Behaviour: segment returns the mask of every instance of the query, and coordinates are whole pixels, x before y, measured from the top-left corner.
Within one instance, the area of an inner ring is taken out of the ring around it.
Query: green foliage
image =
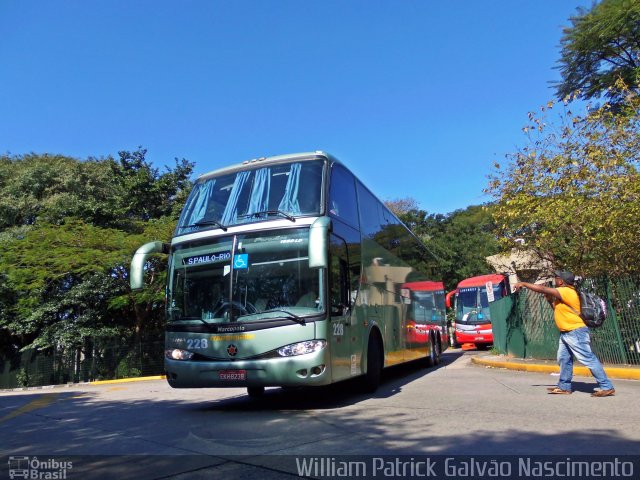
[[[40,221],[57,224],[70,217],[77,218],[96,226],[117,228],[131,232],[140,231],[140,223],[166,216],[176,217],[191,187],[189,180],[193,165],[184,159],[176,160],[175,169],[168,169],[162,174],[145,159],[146,150],[140,149],[134,152],[119,152],[119,162],[111,158],[80,161],[67,157],[35,154],[13,157],[0,157],[0,230],[23,225],[32,225]]]
[[[135,152],[119,152],[119,162],[110,158],[81,161],[63,156],[33,155],[0,158],[0,311],[0,348],[5,352],[30,347],[45,349],[56,347],[86,349],[91,347],[87,339],[114,338],[139,338],[153,331],[160,332],[163,320],[164,296],[163,291],[167,260],[160,257],[151,259],[147,269],[150,279],[148,288],[132,294],[128,286],[128,270],[133,252],[150,238],[169,241],[178,214],[191,186],[189,179],[193,165],[184,160],[176,162],[176,167],[162,174],[145,159],[146,151],[140,149]]]
[[[27,372],[25,368],[21,368],[18,372],[16,376],[16,380],[19,387],[25,387],[29,386],[29,377]]]
[[[620,88],[618,83],[621,79],[636,95],[640,93],[640,3],[636,0],[604,0],[587,10],[579,8],[579,14],[571,18],[572,26],[564,29],[564,35],[561,41],[562,49],[559,68],[563,79],[557,85],[557,95],[560,100],[575,96],[585,99],[597,98],[603,95],[612,103],[618,104],[628,92]]]
[[[485,258],[500,252],[499,244],[493,233],[494,225],[491,213],[492,206],[471,206],[462,210],[458,210],[446,215],[438,214],[429,214],[425,211],[415,208],[417,202],[410,198],[385,202],[413,232],[417,235],[436,258],[440,268],[439,275],[445,283],[447,290],[454,289],[460,280],[473,276],[492,272],[491,267],[486,262]]]
[[[118,363],[115,373],[115,378],[124,378],[141,377],[141,370],[134,365],[137,363],[138,359],[135,351],[131,352],[124,358]]]
[[[504,168],[498,164],[487,189],[495,198],[497,203],[494,217],[505,248],[517,246],[514,241],[519,238],[525,240],[525,247],[555,265],[573,270],[584,275],[637,273],[640,269],[640,238],[636,227],[640,212],[640,175],[638,170],[640,159],[640,99],[628,94],[622,107],[626,115],[618,115],[619,108],[613,111],[608,104],[587,112],[583,118],[567,110],[560,117],[560,125],[556,126],[545,118],[552,104],[544,108],[541,116],[530,114],[531,123],[524,129],[528,137],[528,145],[520,151],[508,157],[510,161]]]

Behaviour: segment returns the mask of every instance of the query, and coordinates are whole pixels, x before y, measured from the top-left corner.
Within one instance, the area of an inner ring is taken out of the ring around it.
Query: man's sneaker
[[[614,396],[615,394],[615,389],[603,390],[601,389],[591,394],[592,397],[601,397]]]

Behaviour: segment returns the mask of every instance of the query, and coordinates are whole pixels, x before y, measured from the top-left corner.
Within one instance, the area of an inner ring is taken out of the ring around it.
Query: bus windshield
[[[414,319],[418,322],[423,323],[431,321],[436,313],[436,307],[434,295],[434,292],[420,291],[412,291],[412,311]]]
[[[203,178],[195,184],[187,200],[175,232],[176,236],[208,229],[219,228],[225,229],[230,226],[278,217],[293,219],[297,216],[320,215],[322,176],[324,161],[320,160],[283,163],[241,170]]]
[[[480,287],[468,287],[460,288],[457,296],[456,305],[457,305],[456,312],[457,321],[470,324],[479,324],[490,323],[489,301],[486,286]],[[502,283],[493,285],[493,290],[494,300],[502,299]]]
[[[308,259],[308,228],[298,228],[228,236],[209,240],[205,243],[192,242],[177,246],[174,252],[168,290],[168,321],[202,320],[206,323],[246,322],[286,317],[295,319],[322,313],[321,269],[310,269]]]

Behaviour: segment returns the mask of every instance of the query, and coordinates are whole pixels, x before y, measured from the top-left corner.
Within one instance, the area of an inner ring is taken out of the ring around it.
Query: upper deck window
[[[205,179],[195,185],[185,205],[175,233],[180,235],[208,228],[217,228],[251,222],[274,216],[298,216],[317,215],[320,213],[323,160],[268,165],[248,170],[244,170]]]
[[[334,217],[338,218],[355,228],[359,228],[358,212],[358,208],[356,196],[355,183],[353,175],[340,165],[334,164],[332,170],[330,184],[328,207],[329,214]]]

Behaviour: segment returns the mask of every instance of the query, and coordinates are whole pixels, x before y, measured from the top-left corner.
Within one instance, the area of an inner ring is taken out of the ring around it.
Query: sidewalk
[[[518,358],[511,358],[505,355],[489,355],[472,356],[471,361],[475,364],[490,367],[541,373],[559,373],[559,367],[555,360],[524,359]],[[610,378],[633,380],[640,380],[640,366],[632,366],[604,365],[605,371]],[[580,366],[574,366],[574,374],[580,376],[592,376],[586,367]]]

